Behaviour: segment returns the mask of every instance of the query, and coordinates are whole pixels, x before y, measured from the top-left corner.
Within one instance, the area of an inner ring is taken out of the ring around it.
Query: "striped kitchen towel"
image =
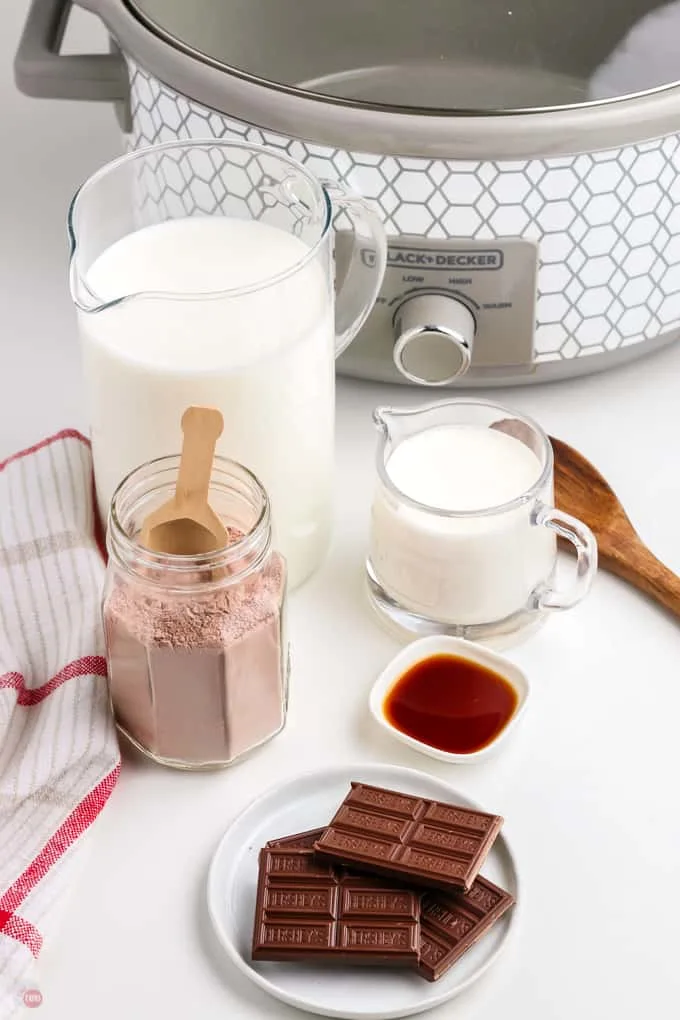
[[[99,609],[105,564],[95,538],[91,456],[88,441],[75,431],[64,431],[0,463],[0,1020],[10,1017],[24,1004],[35,1005],[39,994],[34,965],[45,939],[50,937],[61,900],[74,881],[84,835],[105,804],[119,776],[120,760],[115,732],[107,702],[106,669]]]

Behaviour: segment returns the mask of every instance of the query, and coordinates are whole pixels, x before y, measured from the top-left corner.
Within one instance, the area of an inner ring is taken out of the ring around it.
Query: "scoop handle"
[[[224,425],[222,414],[216,408],[192,406],[185,410],[181,423],[183,434],[183,443],[175,496],[177,505],[189,509],[192,505],[201,506],[207,502],[216,443],[222,433]]]

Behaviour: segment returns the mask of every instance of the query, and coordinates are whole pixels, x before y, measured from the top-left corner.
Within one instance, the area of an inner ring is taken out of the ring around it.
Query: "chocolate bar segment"
[[[350,791],[322,836],[313,845],[319,858],[426,887],[469,890],[476,877],[503,823],[502,817],[446,803],[413,796],[368,785],[352,783]]]
[[[420,895],[409,890],[394,887],[371,876],[353,876],[315,857],[313,850],[288,844],[278,847],[268,846],[261,850],[252,952],[253,960],[336,962],[369,965],[418,967],[419,961],[420,924]]]
[[[265,848],[276,848],[305,849],[312,850],[315,843],[325,831],[323,827],[318,829],[309,830],[296,834],[268,841]]]
[[[500,918],[515,902],[514,897],[480,875],[467,893],[446,894],[439,891],[426,893],[421,902],[421,931],[419,972],[427,981],[437,981],[461,958],[466,951],[487,933]]]

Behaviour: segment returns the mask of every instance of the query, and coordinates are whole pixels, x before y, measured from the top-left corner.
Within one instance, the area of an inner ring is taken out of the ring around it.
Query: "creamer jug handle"
[[[530,609],[563,610],[572,608],[582,600],[589,591],[598,569],[598,551],[596,538],[588,527],[581,521],[555,508],[538,503],[532,512],[531,523],[536,526],[545,527],[573,545],[577,556],[575,576],[570,587],[566,589],[555,588],[552,584],[542,584],[532,594]]]
[[[387,240],[382,221],[366,200],[350,192],[336,181],[324,181],[323,185],[332,204],[334,214],[341,210],[351,223],[351,248],[346,257],[346,271],[336,295],[335,314],[336,356],[343,352],[358,332],[368,317],[381,287],[386,266]],[[336,247],[340,245],[347,232],[339,229],[336,233]]]

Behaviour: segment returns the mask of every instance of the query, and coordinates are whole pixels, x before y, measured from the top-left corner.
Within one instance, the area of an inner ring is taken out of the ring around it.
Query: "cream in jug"
[[[234,208],[235,215],[154,216],[155,221],[115,233],[110,244],[98,243],[88,265],[80,266],[82,281],[77,303],[99,511],[105,520],[114,489],[138,464],[178,451],[181,439],[177,424],[190,404],[219,407],[226,423],[216,451],[249,467],[262,481],[270,497],[277,543],[288,563],[291,588],[300,583],[318,566],[328,545],[331,526],[334,435],[334,361],[336,353],[336,319],[331,273],[328,201],[321,186],[286,158],[236,143],[204,143],[223,160],[226,186],[230,179],[230,156],[256,158],[263,196],[273,194],[269,204]],[[377,268],[365,275],[361,311],[345,332],[345,344],[371,308],[384,263],[379,251]],[[201,142],[169,147],[195,156]],[[113,164],[119,171],[126,160],[150,159],[151,149]],[[83,290],[95,306],[94,312],[82,298]],[[261,209],[261,218],[252,215],[252,207]],[[76,235],[73,259],[79,254]]]
[[[505,638],[529,627],[544,611],[570,608],[586,595],[598,564],[595,538],[584,524],[553,507],[553,452],[546,434],[532,420],[486,401],[457,399],[409,409],[377,408],[373,417],[382,434],[377,461],[378,478],[372,507],[367,576],[370,599],[384,620],[412,633],[448,633],[476,640]],[[576,548],[576,575],[568,587],[556,586],[557,535],[567,538]]]

